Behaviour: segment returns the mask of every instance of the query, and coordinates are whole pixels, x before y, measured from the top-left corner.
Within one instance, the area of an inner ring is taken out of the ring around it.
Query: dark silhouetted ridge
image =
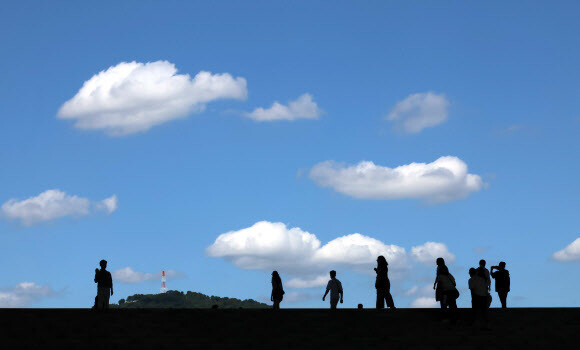
[[[172,290],[165,293],[157,294],[138,294],[132,295],[124,299],[119,300],[119,304],[114,304],[110,306],[113,308],[130,309],[147,308],[157,308],[178,309],[182,308],[189,309],[189,308],[198,309],[212,308],[215,304],[220,308],[242,308],[246,309],[257,308],[269,308],[267,304],[261,303],[251,299],[241,300],[240,299],[214,296],[210,296],[200,293],[188,291],[187,293]]]

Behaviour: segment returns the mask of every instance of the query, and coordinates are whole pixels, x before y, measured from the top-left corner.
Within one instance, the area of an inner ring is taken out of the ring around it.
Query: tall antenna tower
[[[166,277],[164,269],[162,272],[161,283],[161,293],[163,293],[167,292],[166,283]]]

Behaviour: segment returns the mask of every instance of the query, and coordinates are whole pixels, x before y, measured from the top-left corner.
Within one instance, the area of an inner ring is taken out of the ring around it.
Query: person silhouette
[[[507,308],[507,296],[510,290],[510,278],[509,271],[505,269],[506,263],[503,261],[499,263],[499,266],[491,266],[491,275],[495,280],[495,290],[498,294],[502,307],[503,308]],[[498,270],[494,272],[494,269]]]
[[[436,290],[436,299],[439,299],[441,308],[444,309],[448,308],[454,312],[457,309],[456,300],[459,296],[459,293],[456,288],[456,283],[454,277],[450,273],[442,258],[441,259],[441,264],[438,263],[436,280],[433,288]]]
[[[468,285],[471,292],[472,300],[472,308],[474,316],[474,324],[480,317],[483,321],[482,328],[485,329],[489,329],[489,322],[488,313],[489,305],[488,300],[489,294],[487,288],[485,277],[478,273],[475,268],[470,268],[469,271],[470,278],[468,282]]]
[[[392,309],[396,309],[390,290],[390,281],[388,277],[388,263],[383,255],[377,258],[377,268],[374,269],[377,275],[376,278],[375,286],[377,293],[376,309],[384,309],[384,304],[385,300],[388,307]]]
[[[486,265],[486,261],[482,259],[479,262],[479,266],[477,269],[477,273],[481,276],[485,278],[487,287],[489,292],[491,289],[491,281],[490,274],[489,270],[485,267]]]
[[[100,265],[101,269],[95,269],[95,275],[94,282],[97,283],[98,290],[96,304],[97,302],[97,309],[104,310],[109,308],[109,300],[113,293],[113,286],[112,277],[109,271],[106,270],[107,264],[107,260],[101,260]]]
[[[271,279],[272,287],[271,300],[273,303],[273,309],[280,309],[280,303],[283,299],[284,292],[282,282],[278,272],[273,270],[272,275],[272,281]]]
[[[336,278],[336,271],[333,270],[329,272],[331,278],[327,284],[326,291],[322,299],[324,301],[330,291],[330,308],[334,310],[337,306],[338,302],[343,303],[343,290],[341,282]]]
[[[444,259],[440,257],[436,259],[436,265],[437,267],[436,272],[436,276],[433,289],[437,290],[436,291],[436,301],[439,301],[440,303],[441,308],[444,308],[443,296],[443,292],[439,285],[438,284],[438,279],[440,268],[445,267],[446,267]]]

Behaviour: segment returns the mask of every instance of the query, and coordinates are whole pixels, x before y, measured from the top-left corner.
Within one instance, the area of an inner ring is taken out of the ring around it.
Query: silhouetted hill
[[[242,308],[246,309],[255,308],[265,308],[270,307],[266,304],[250,299],[242,300],[234,298],[212,296],[208,296],[204,294],[189,291],[186,293],[179,291],[167,291],[166,293],[154,294],[136,294],[123,299],[119,300],[119,304],[112,305],[112,307],[125,309],[132,308],[197,308],[201,309],[206,308],[212,308],[215,304],[220,308]]]

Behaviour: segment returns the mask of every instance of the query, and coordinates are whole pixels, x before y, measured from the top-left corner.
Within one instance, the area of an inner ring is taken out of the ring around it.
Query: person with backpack
[[[453,310],[457,309],[456,300],[459,296],[459,292],[456,288],[456,283],[454,277],[450,274],[448,269],[446,265],[442,265],[437,268],[437,276],[435,281],[434,288],[436,291],[436,299],[437,297],[437,290],[439,293],[439,299],[442,310],[448,308]]]
[[[482,319],[482,329],[489,330],[489,319],[488,315],[489,305],[488,299],[490,299],[484,274],[479,272],[474,268],[470,268],[469,271],[470,278],[468,282],[468,285],[471,292],[472,300],[473,319],[475,324],[478,319]]]

